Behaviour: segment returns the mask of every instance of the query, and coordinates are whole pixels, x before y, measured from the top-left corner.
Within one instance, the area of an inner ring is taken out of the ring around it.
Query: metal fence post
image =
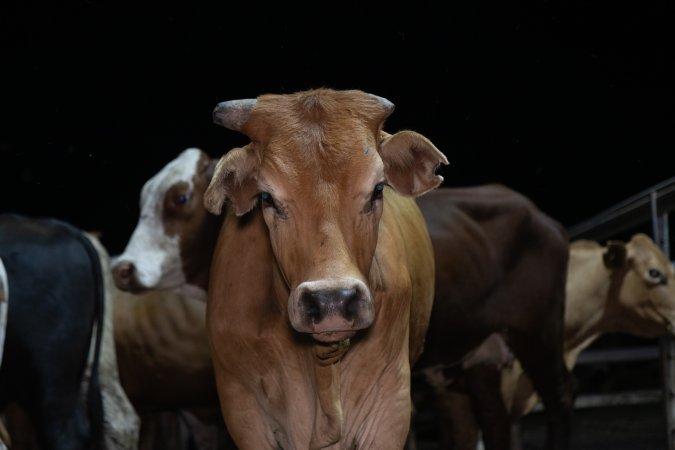
[[[671,336],[665,336],[660,339],[660,347],[662,371],[665,414],[666,418],[667,440],[668,450],[675,450],[675,338]],[[652,227],[652,231],[654,240],[661,248],[670,260],[669,243],[668,211],[659,215],[658,206],[658,194],[655,190],[650,193],[650,203]]]

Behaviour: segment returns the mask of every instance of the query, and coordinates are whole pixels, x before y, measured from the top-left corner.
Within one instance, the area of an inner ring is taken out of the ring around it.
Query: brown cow
[[[434,267],[432,249],[426,227],[413,198],[437,187],[443,179],[433,171],[447,159],[427,138],[409,130],[385,136],[380,130],[394,107],[388,100],[360,91],[320,89],[286,95],[265,95],[254,99],[223,102],[213,111],[216,123],[247,134],[251,142],[222,156],[205,197],[205,206],[218,215],[225,201],[230,201],[214,254],[208,291],[207,326],[223,415],[234,441],[240,449],[402,449],[411,423],[410,368],[421,352],[432,303]]]
[[[437,278],[435,300],[424,352],[416,365],[416,369],[427,369],[442,366],[450,378],[461,374],[463,359],[493,332],[501,333],[534,382],[542,396],[548,417],[548,449],[564,449],[568,447],[573,395],[571,376],[565,367],[562,352],[564,294],[568,253],[568,240],[562,226],[543,213],[524,196],[501,185],[487,185],[474,187],[438,189],[416,200],[428,224],[435,252]],[[489,393],[482,386],[492,384],[492,406],[478,422],[492,425],[484,430],[486,448],[509,448],[509,423],[506,409],[500,401],[498,372],[480,379],[476,376],[465,380],[478,395],[485,396]],[[466,429],[457,426],[455,440],[459,441]]]

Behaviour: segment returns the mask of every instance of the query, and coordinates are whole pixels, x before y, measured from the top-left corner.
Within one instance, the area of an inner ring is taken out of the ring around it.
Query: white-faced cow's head
[[[188,148],[144,184],[140,198],[140,219],[123,253],[115,258],[112,265],[113,277],[117,286],[123,290],[137,293],[149,289],[176,289],[193,297],[205,299],[212,252],[221,220],[208,213],[204,207],[203,196],[213,173],[215,162],[204,152],[195,148]]]
[[[382,126],[395,107],[386,99],[359,91],[341,91],[319,89],[287,95],[266,95],[253,99],[222,102],[214,110],[214,121],[220,125],[246,134],[252,141],[244,147],[231,150],[220,159],[204,198],[206,207],[215,214],[219,214],[226,199],[237,215],[243,215],[259,203],[268,228],[273,252],[290,293],[287,308],[291,324],[298,332],[311,333],[317,341],[336,342],[351,337],[356,331],[370,326],[374,318],[373,296],[367,284],[378,239],[378,230],[387,185],[405,195],[418,196],[436,187],[443,181],[434,170],[447,159],[428,139],[410,130],[390,135],[382,133]]]
[[[613,315],[618,320],[622,331],[646,337],[654,337],[675,332],[675,274],[673,266],[664,253],[649,236],[638,232],[628,243],[617,241],[610,241],[603,256],[605,265],[613,271],[611,297],[616,298],[618,311]]]

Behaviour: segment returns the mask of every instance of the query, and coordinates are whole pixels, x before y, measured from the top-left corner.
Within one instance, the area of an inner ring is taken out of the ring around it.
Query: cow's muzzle
[[[369,327],[373,323],[374,314],[372,297],[369,290],[364,283],[356,279],[321,280],[302,283],[294,291],[291,296],[288,307],[291,324],[297,331],[304,333],[311,333],[315,340],[326,343],[337,342],[350,338],[359,330]]]
[[[122,260],[114,263],[112,269],[112,274],[115,285],[121,290],[133,293],[140,293],[149,289],[141,284],[136,275],[136,268],[133,262]]]

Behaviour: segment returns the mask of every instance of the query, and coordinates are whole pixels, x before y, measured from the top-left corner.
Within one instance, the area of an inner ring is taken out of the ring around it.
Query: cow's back
[[[528,328],[542,310],[561,302],[549,295],[555,287],[564,288],[567,258],[567,236],[560,224],[539,210],[529,199],[510,189],[497,184],[463,188],[445,188],[430,192],[417,200],[428,226],[434,248],[436,264],[436,287],[434,307],[427,340],[440,345],[427,347],[420,364],[457,361],[478,344],[492,331],[507,327]],[[448,343],[450,335],[463,338]]]

